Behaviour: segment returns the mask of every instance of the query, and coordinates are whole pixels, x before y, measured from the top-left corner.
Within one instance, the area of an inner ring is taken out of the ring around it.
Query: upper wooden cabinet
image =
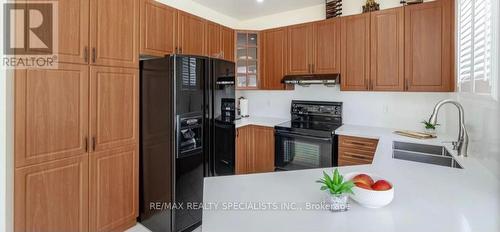
[[[454,34],[454,4],[452,0],[440,0],[405,7],[405,68],[406,90],[411,91],[425,91],[429,92],[434,91],[454,91]]]
[[[91,62],[92,64],[108,66],[129,67],[138,68],[139,60],[139,1],[135,0],[108,0],[104,1],[98,0],[91,0],[90,22],[90,26]]]
[[[167,54],[171,54],[175,53],[176,41],[175,35],[176,35],[175,31],[177,15],[177,10],[152,0],[140,0],[140,51],[140,55],[147,55],[163,57]]]
[[[89,88],[89,69],[87,65],[59,64],[58,69],[22,70],[16,70],[15,77],[15,160],[16,167],[39,163],[47,161],[81,155],[87,152],[88,126]]]
[[[341,43],[341,24],[339,18],[334,18],[323,21],[318,22],[314,24],[314,48],[312,68],[313,73],[318,74],[325,74],[340,73],[341,67],[341,59],[340,55]]]
[[[292,75],[297,74],[325,74],[340,73],[340,41],[341,37],[340,19],[336,18],[323,21],[292,26],[288,27],[288,66],[287,73]]]
[[[370,66],[371,68],[370,83],[369,89],[375,91],[404,91],[404,12],[403,7],[389,9],[373,12],[371,14],[371,49]]]
[[[60,35],[58,41],[58,61],[68,63],[79,63],[84,64],[89,62],[89,10],[89,0],[59,0],[58,3],[58,34]]]
[[[207,22],[206,31],[206,36],[207,54],[208,56],[216,58],[221,58],[222,54],[222,53],[221,44],[222,46],[221,36],[222,32],[221,31],[221,26],[215,23],[211,22]]]
[[[235,60],[235,32],[233,29],[222,26],[221,27],[221,44],[222,58],[226,60],[233,61]]]
[[[288,27],[288,52],[287,50],[288,57],[288,61],[287,74],[295,75],[300,74],[308,74],[312,73],[312,60],[313,38],[313,24],[309,23],[307,24],[302,24]]]
[[[206,55],[205,34],[206,20],[184,12],[178,10],[178,27],[177,32],[178,40],[178,53],[182,54],[195,55]]]
[[[138,127],[139,115],[138,111],[139,89],[139,77],[138,70],[134,69],[103,67],[91,67],[91,107],[90,111],[91,119],[90,132],[92,140],[91,141],[92,151],[100,151],[137,143],[138,141]]]
[[[344,17],[341,18],[341,27],[342,33],[341,42],[342,46],[341,55],[342,62],[341,63],[341,90],[353,90],[357,91],[369,89],[370,69],[370,13]]]
[[[262,57],[261,72],[260,89],[273,90],[283,90],[288,87],[280,82],[285,75],[286,73],[287,49],[287,28],[279,28],[261,32],[261,53]]]

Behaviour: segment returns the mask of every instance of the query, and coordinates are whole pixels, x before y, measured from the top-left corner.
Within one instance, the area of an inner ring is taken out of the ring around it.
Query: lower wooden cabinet
[[[21,232],[32,231],[88,231],[88,218],[89,200],[88,196],[89,182],[89,158],[87,154],[84,155],[27,167],[16,169],[15,173],[14,212],[15,231]]]
[[[356,165],[371,164],[373,160],[376,149],[378,144],[378,140],[374,139],[362,138],[358,137],[346,136],[339,136],[338,164],[340,166],[347,166]]]
[[[262,173],[267,172],[273,172],[275,167],[274,164],[275,151],[274,134],[274,128],[270,127],[254,126],[254,125],[237,128],[236,143],[236,174]]]
[[[124,230],[134,224],[138,215],[138,150],[137,146],[134,145],[118,149],[95,153],[91,154],[90,169],[90,231],[111,231]]]

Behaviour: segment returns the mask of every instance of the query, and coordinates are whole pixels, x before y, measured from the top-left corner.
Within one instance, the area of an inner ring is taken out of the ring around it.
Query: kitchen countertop
[[[381,209],[366,209],[351,200],[351,208],[349,212],[335,213],[324,210],[305,210],[304,203],[320,203],[326,194],[319,190],[320,185],[314,182],[321,177],[323,171],[331,172],[333,168],[221,177],[206,178],[204,184],[203,232],[254,232],[258,231],[289,232],[299,231],[332,232],[381,232],[423,232],[496,232],[500,231],[500,180],[488,172],[474,159],[474,154],[470,154],[468,158],[457,158],[464,170],[392,159],[392,141],[402,141],[442,145],[442,141],[449,141],[446,137],[442,139],[420,140],[403,137],[393,134],[392,129],[345,125],[337,130],[337,134],[380,139],[373,164],[338,168],[342,173],[361,172],[375,174],[387,179],[393,183],[395,191],[395,198],[391,204]],[[296,210],[241,210],[247,208],[280,208],[278,203],[295,203],[295,206],[285,205]],[[234,210],[223,210],[230,207]]]
[[[235,124],[236,128],[242,127],[250,125],[264,126],[267,127],[273,127],[277,125],[291,120],[289,119],[278,118],[268,117],[257,117],[251,116],[249,117],[240,119],[235,121]]]

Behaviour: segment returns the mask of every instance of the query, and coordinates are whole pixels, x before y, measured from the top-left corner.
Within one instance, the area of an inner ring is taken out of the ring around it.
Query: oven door
[[[276,131],[275,136],[275,155],[276,171],[282,171],[295,170],[316,168],[331,167],[333,166],[334,146],[334,137],[320,137],[302,134],[299,134],[287,132]]]

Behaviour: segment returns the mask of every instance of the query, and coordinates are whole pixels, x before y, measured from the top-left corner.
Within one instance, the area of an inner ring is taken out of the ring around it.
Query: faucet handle
[[[459,141],[444,141],[441,143],[451,144],[453,146],[453,150],[458,150]]]

